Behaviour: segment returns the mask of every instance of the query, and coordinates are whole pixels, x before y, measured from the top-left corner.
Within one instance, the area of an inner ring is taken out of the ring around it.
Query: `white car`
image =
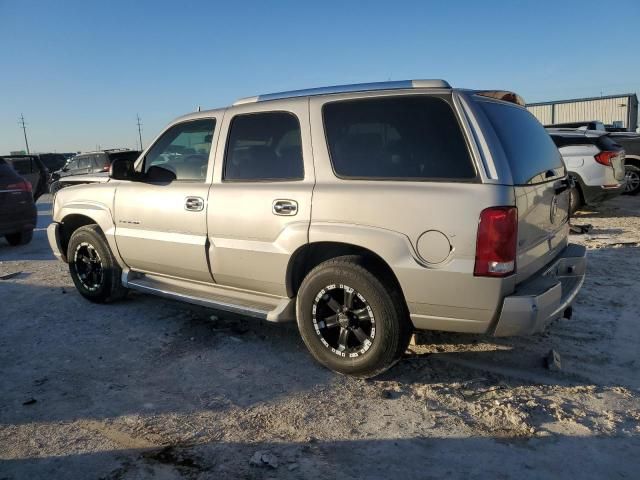
[[[625,151],[606,131],[577,129],[548,128],[547,131],[560,151],[570,176],[575,179],[575,186],[571,192],[571,213],[575,212],[583,205],[595,205],[623,193],[625,186]]]

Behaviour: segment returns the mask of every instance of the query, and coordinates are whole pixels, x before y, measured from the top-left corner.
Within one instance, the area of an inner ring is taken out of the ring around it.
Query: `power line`
[[[30,154],[26,131],[26,125],[23,114],[22,113],[18,123],[21,127],[23,130],[26,147],[27,154]]]
[[[137,113],[137,125],[138,129],[140,146],[140,149],[142,152],[143,148],[141,134],[141,129],[142,125],[140,116]]]

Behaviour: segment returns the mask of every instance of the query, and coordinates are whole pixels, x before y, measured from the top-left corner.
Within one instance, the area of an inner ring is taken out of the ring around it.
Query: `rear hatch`
[[[625,159],[625,152],[622,146],[615,141],[615,140],[607,134],[598,137],[596,144],[599,149],[603,152],[611,152],[611,155],[606,156],[605,164],[609,163],[613,170],[613,175],[616,181],[620,183],[624,180],[625,174],[625,169],[624,165]]]
[[[31,192],[24,183],[25,180],[16,173],[4,160],[0,158],[0,224],[14,221],[20,218],[21,212],[31,205],[33,201]]]
[[[516,257],[516,282],[520,283],[537,272],[548,263],[566,246],[568,237],[569,197],[565,166],[558,150],[542,125],[526,109],[511,103],[499,102],[477,98],[477,102],[493,127],[511,174],[518,214],[518,226]]]

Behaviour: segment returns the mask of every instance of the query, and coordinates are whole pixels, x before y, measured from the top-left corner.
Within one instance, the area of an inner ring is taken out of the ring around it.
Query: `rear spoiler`
[[[516,104],[524,107],[526,104],[523,98],[519,95],[513,92],[508,91],[492,90],[487,90],[485,91],[480,91],[474,92],[478,95],[487,97]]]

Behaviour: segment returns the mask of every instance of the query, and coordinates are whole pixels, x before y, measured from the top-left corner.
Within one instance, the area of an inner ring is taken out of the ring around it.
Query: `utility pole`
[[[19,122],[19,124],[23,130],[26,147],[27,154],[30,154],[29,148],[26,131],[26,123],[25,123],[23,114],[22,113]]]
[[[140,149],[142,152],[143,148],[141,134],[141,129],[142,125],[141,120],[139,114],[137,114],[137,125],[138,129],[140,146]]]

